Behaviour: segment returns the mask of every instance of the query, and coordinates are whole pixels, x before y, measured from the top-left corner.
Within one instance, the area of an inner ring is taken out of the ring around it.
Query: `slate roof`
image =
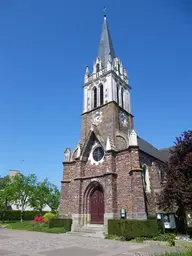
[[[168,147],[170,148],[165,148],[158,150],[162,153],[160,154],[163,154],[164,158],[168,160],[165,161],[168,161],[170,157],[171,153],[170,155],[170,149],[173,147]]]
[[[102,65],[105,66],[106,66],[108,59],[109,61],[109,57],[111,54],[111,57],[112,61],[115,57],[115,52],[113,46],[111,37],[110,32],[108,27],[107,22],[106,16],[104,16],[104,21],[102,29],[101,37],[100,41],[99,50],[98,56],[100,57]]]
[[[141,150],[146,153],[164,162],[168,161],[167,153],[160,152],[162,151],[160,150],[159,150],[143,139],[138,136],[138,143],[140,150]]]

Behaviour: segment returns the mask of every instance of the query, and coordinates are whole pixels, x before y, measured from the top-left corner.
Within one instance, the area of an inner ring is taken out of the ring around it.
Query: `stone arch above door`
[[[87,187],[85,191],[84,198],[84,213],[89,214],[90,216],[90,223],[93,224],[104,224],[104,214],[105,210],[104,201],[104,191],[103,187],[99,182],[95,181],[92,181]]]

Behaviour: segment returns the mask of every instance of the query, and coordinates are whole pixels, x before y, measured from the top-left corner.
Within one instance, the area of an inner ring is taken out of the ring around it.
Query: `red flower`
[[[41,216],[35,216],[33,221],[35,222],[39,222],[42,223],[43,221],[43,217]]]

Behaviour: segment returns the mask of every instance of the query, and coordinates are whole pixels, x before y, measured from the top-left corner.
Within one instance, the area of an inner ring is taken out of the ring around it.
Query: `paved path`
[[[0,229],[0,256],[39,256],[105,256],[131,256],[139,254],[143,256],[151,255],[155,252],[160,252],[168,250],[172,250],[159,245],[140,244],[124,242],[107,240],[105,239],[89,237],[74,236],[67,234],[49,234],[37,232],[20,231]]]

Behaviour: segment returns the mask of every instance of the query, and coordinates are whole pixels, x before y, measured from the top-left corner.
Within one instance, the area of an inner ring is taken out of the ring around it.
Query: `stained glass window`
[[[103,158],[104,154],[104,152],[102,148],[101,147],[97,147],[93,152],[93,158],[95,161],[99,161]]]

